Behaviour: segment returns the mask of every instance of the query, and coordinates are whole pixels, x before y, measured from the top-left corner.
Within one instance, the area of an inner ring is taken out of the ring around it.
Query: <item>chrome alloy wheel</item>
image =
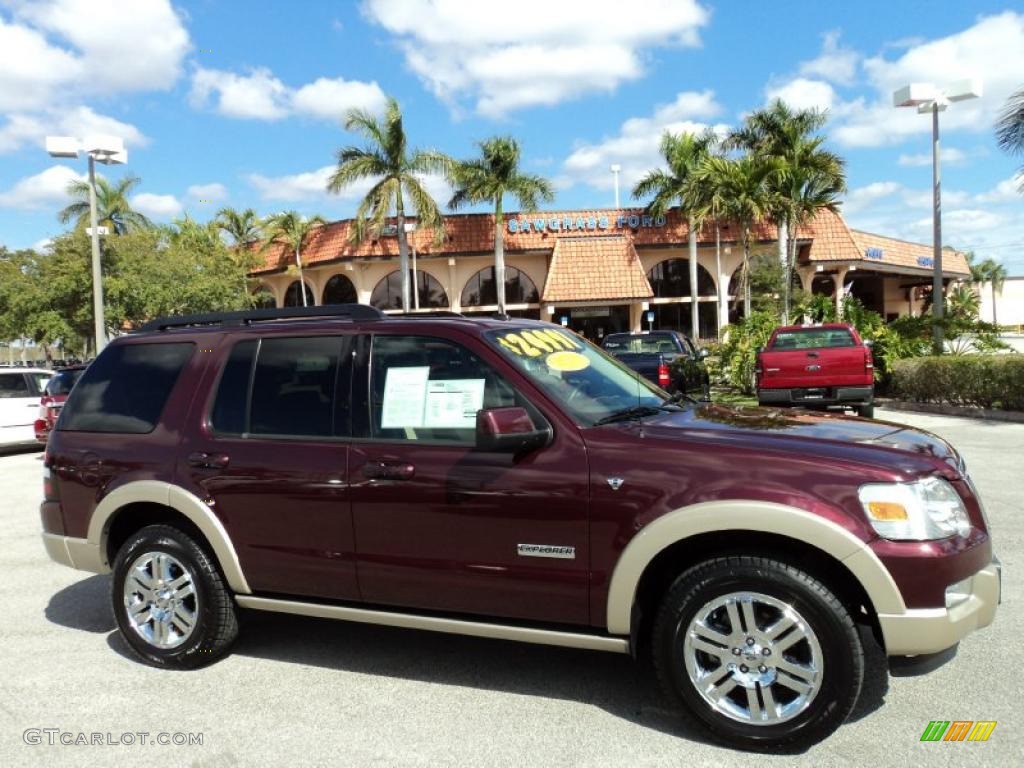
[[[128,570],[123,587],[123,598],[129,624],[148,644],[160,649],[173,649],[186,642],[196,626],[199,606],[193,576],[177,558],[164,552],[147,552],[134,560]]]
[[[735,592],[716,598],[699,609],[686,630],[683,651],[687,674],[700,695],[713,709],[732,720],[751,725],[778,725],[794,718],[807,708],[820,690],[823,671],[823,656],[819,641],[807,621],[788,604],[771,596],[754,592]]]

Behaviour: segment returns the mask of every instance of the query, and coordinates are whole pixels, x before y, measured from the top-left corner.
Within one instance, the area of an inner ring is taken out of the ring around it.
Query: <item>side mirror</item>
[[[864,346],[870,349],[874,346],[874,341],[869,339],[864,341]]]
[[[549,426],[538,430],[527,410],[522,407],[501,407],[481,410],[477,412],[476,429],[476,445],[479,450],[493,452],[520,454],[529,452],[547,445],[553,435]]]
[[[710,353],[707,348],[701,348],[698,352],[698,359],[702,360],[708,358]]]

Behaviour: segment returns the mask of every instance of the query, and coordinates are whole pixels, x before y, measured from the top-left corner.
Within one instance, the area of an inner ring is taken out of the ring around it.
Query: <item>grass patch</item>
[[[748,395],[742,393],[737,390],[722,388],[713,388],[711,394],[713,403],[742,406],[757,406],[758,404],[756,396]]]

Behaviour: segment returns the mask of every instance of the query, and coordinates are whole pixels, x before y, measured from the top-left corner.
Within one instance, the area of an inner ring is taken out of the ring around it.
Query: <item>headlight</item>
[[[962,501],[954,488],[942,478],[930,477],[911,483],[871,484],[862,486],[859,491],[859,498],[869,521],[880,536],[894,540],[936,540],[958,535],[965,536],[970,530],[970,521]]]

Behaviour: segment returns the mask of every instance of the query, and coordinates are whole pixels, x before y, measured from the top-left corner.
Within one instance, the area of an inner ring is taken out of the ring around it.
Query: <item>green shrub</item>
[[[726,383],[746,394],[753,394],[755,390],[755,370],[757,353],[766,343],[779,322],[774,314],[766,312],[753,312],[750,317],[742,319],[737,323],[726,327],[721,348],[721,360],[722,376]]]
[[[1012,354],[1002,355],[973,355],[965,355],[921,357],[896,361],[893,366],[893,389],[896,394],[906,399],[918,402],[947,403],[952,405],[1013,410],[1024,410],[1024,356]]]

